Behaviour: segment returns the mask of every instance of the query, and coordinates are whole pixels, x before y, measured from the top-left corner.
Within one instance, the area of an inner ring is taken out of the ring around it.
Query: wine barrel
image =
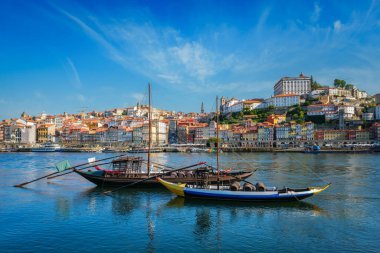
[[[240,188],[240,183],[236,181],[234,182],[230,185],[230,190],[233,191],[238,191]]]
[[[260,182],[258,182],[257,181],[256,186],[257,191],[265,191],[265,187],[264,183]]]
[[[178,172],[178,178],[185,178],[185,176],[186,176],[184,172],[180,171],[182,172]]]
[[[171,178],[177,178],[178,176],[179,175],[175,172],[172,172],[170,175]]]
[[[187,171],[186,173],[186,177],[189,178],[195,177],[194,176],[194,175],[192,171]]]
[[[243,190],[246,191],[255,191],[256,189],[256,188],[253,184],[249,183],[245,183],[243,186]]]

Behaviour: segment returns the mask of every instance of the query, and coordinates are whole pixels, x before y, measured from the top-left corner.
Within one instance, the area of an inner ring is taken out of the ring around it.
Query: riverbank
[[[265,152],[272,153],[355,153],[353,154],[380,152],[380,148],[364,149],[322,149],[318,151],[305,151],[305,149],[301,148],[275,149],[277,148],[238,148],[221,148],[222,152],[231,153],[257,153],[255,152],[261,153]],[[60,150],[54,152],[62,152],[77,153],[81,152],[88,153],[148,153],[144,150],[116,149],[118,148],[105,150],[94,148],[64,148]],[[170,148],[164,147],[162,148],[155,148],[153,153],[191,153],[191,149],[184,149]],[[0,153],[13,152],[33,152],[31,148],[15,148],[11,149],[0,149]],[[199,153],[214,153],[214,151],[204,151],[202,152],[196,152]]]

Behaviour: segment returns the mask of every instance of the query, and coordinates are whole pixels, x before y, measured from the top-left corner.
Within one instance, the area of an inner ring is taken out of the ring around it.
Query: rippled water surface
[[[288,204],[259,204],[227,203],[204,201],[186,201],[171,194],[164,189],[126,189],[109,196],[103,195],[102,190],[74,173],[51,180],[42,180],[19,189],[11,186],[53,172],[52,166],[59,161],[67,159],[74,165],[84,162],[95,154],[45,153],[0,153],[0,252],[169,252],[217,252],[340,252],[344,251],[365,252],[379,252],[380,244],[379,236],[380,232],[380,158],[379,154],[362,154],[358,155],[336,154],[274,154],[270,153],[222,154],[222,165],[226,168],[258,169],[249,181],[263,181],[268,185],[301,187],[334,183],[327,191],[301,202]],[[193,154],[162,153],[153,155],[154,161],[179,167],[202,161],[214,162],[215,158],[213,154]],[[111,155],[96,154],[97,160]]]

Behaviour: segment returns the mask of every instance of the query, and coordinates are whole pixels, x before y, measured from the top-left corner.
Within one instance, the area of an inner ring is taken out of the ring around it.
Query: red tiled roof
[[[296,96],[300,96],[296,94],[279,94],[281,95],[276,95],[273,97],[287,97]]]

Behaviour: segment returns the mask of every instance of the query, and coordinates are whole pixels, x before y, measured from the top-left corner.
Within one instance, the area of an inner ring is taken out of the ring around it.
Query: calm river
[[[19,189],[11,186],[53,172],[52,166],[59,161],[68,159],[73,165],[86,162],[87,158],[95,156],[99,159],[112,155],[108,154],[69,153],[0,153],[0,252],[171,252],[341,252],[380,252],[380,154],[274,154],[270,153],[222,154],[222,167],[258,169],[248,181],[263,181],[266,185],[299,187],[321,185],[330,182],[334,183],[327,191],[301,202],[290,204],[255,204],[188,201],[176,197],[164,189],[141,190],[137,189],[126,189],[109,196],[102,195],[102,190],[74,173],[51,180],[42,180]],[[179,167],[202,161],[214,163],[215,154],[158,153],[153,155],[153,161]]]

